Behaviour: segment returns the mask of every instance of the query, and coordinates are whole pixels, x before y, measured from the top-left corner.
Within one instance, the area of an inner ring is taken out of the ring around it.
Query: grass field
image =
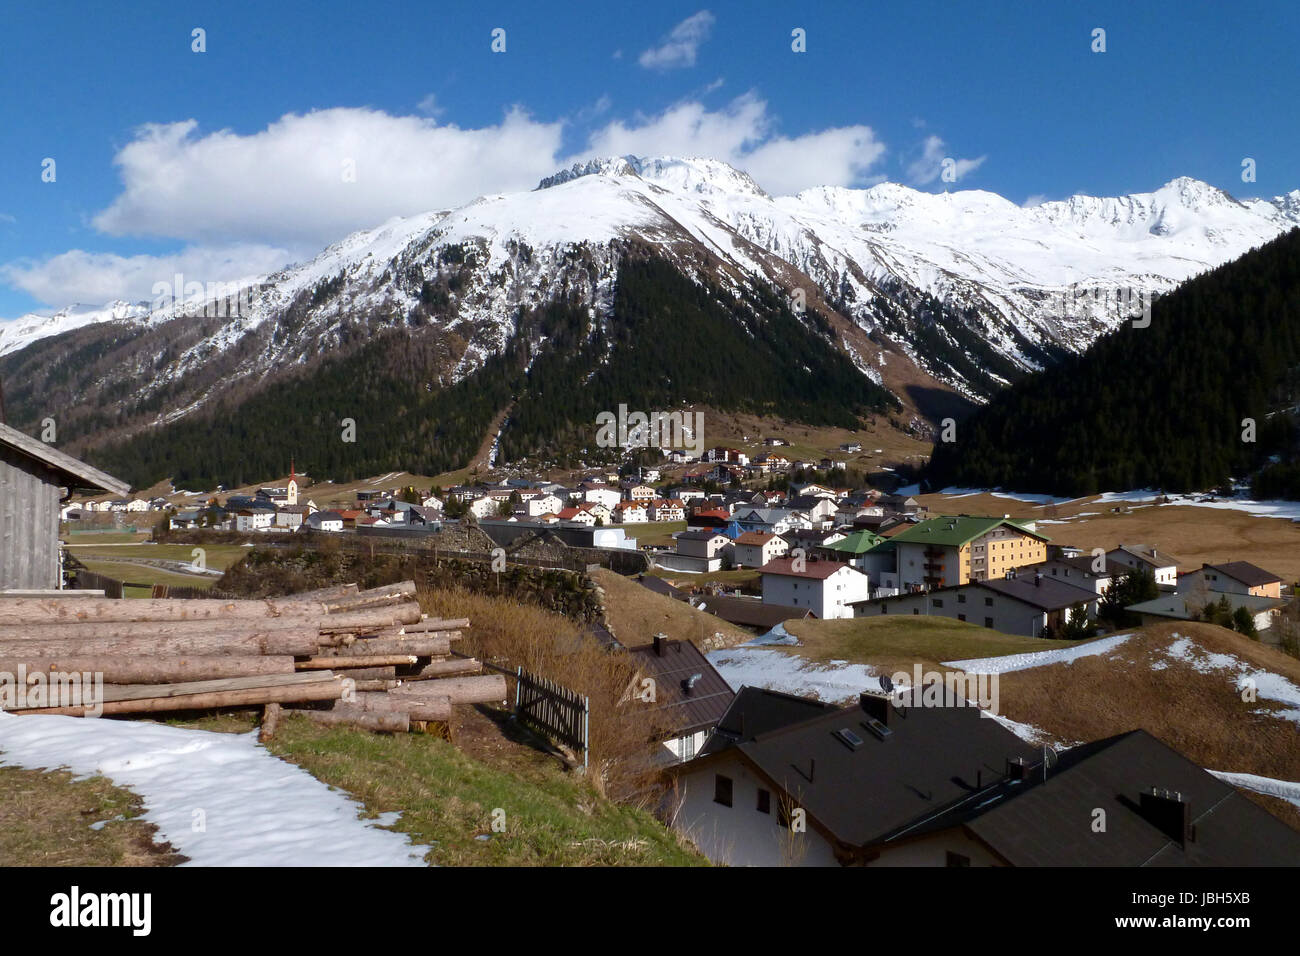
[[[287,717],[268,749],[363,803],[368,816],[394,811],[403,812],[393,829],[410,835],[414,843],[429,847],[427,862],[445,866],[655,866],[706,865],[704,860],[646,812],[615,804],[592,792],[580,776],[564,770],[556,760],[520,740],[509,723],[498,724],[499,715],[465,707],[458,712],[455,744],[424,734],[383,735],[343,728],[323,728],[299,716]],[[253,728],[251,714],[227,714],[183,724],[204,729],[237,732]],[[493,830],[493,812],[504,811],[504,831]]]
[[[715,583],[748,588],[757,592],[761,576],[757,569],[748,569],[692,574],[657,568],[647,573],[683,587]]]
[[[950,618],[911,616],[885,616],[853,619],[826,620],[808,619],[786,622],[786,630],[801,640],[801,646],[773,646],[817,662],[842,661],[890,669],[909,668],[915,661],[938,670],[943,661],[969,659],[1048,650],[1074,646],[1077,642],[1050,640],[1005,634]]]
[[[120,561],[91,560],[81,559],[88,570],[118,580],[144,585],[163,584],[179,586],[208,588],[219,579],[214,576],[206,576],[177,573],[149,565]]]
[[[627,536],[636,539],[638,546],[651,545],[661,545],[672,546],[674,542],[672,535],[686,530],[687,526],[686,521],[673,522],[630,523],[616,526],[624,528]]]
[[[729,646],[750,640],[754,635],[711,614],[696,610],[685,603],[651,591],[636,581],[601,568],[593,573],[594,578],[606,592],[605,602],[608,621],[616,637],[626,646],[650,643],[655,633],[665,633],[669,638],[690,640],[702,649],[713,646]]]
[[[154,844],[155,827],[138,819],[143,808],[140,798],[100,777],[77,781],[67,771],[43,771],[0,766],[0,864],[7,866],[167,866],[185,860],[168,846]],[[103,824],[95,830],[91,824]]]

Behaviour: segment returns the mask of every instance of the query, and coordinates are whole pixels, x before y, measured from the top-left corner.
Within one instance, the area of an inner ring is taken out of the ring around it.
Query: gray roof
[[[1188,595],[1169,593],[1148,601],[1128,606],[1126,610],[1136,613],[1186,620],[1191,618],[1187,600]],[[1252,615],[1281,606],[1284,602],[1278,599],[1226,592],[1213,592],[1202,597],[1205,603],[1215,603],[1226,597],[1234,611],[1239,607],[1245,607]],[[1198,608],[1203,604],[1199,602],[1191,605]]]
[[[1048,611],[1068,608],[1076,604],[1096,601],[1099,597],[1093,590],[1077,586],[1049,576],[1038,579],[1035,574],[1011,579],[994,579],[977,583],[981,586],[1035,607]]]
[[[864,724],[869,714],[856,703],[732,745],[764,776],[798,800],[811,819],[841,843],[858,847],[877,843],[901,827],[968,797],[981,781],[991,781],[1003,773],[1009,758],[1033,759],[1040,752],[991,719],[983,719],[978,707],[892,707],[886,739],[877,738]],[[862,740],[861,746],[850,748],[835,735],[846,728]],[[725,715],[721,725],[730,726]]]
[[[4,424],[0,423],[0,447],[7,447],[44,467],[58,483],[72,491],[102,491],[125,496],[131,490],[129,485],[42,442]]]
[[[1066,751],[1043,785],[1039,776],[1032,776],[1028,785],[1003,787],[1007,799],[987,798],[986,809],[965,826],[1012,865],[1043,866],[1300,866],[1300,834],[1235,790],[1144,731],[1136,730]],[[1176,792],[1188,804],[1193,836],[1185,844],[1154,825],[1139,810],[1140,791],[1153,787]],[[1106,811],[1106,830],[1097,833],[1087,823],[1097,807]]]

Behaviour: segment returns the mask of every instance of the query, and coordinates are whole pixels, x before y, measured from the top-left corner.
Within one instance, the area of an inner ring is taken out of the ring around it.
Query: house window
[[[984,622],[984,626],[991,629],[994,625],[993,622],[993,618],[989,617],[985,617]]]
[[[919,615],[919,608],[914,607],[912,611],[913,615]]]
[[[715,791],[714,802],[730,808],[733,802],[733,779],[718,773],[715,777]]]
[[[757,791],[757,803],[756,808],[759,813],[770,814],[771,810],[771,793],[768,789],[759,788]]]
[[[957,601],[960,605],[966,603],[966,594],[957,594]]]
[[[966,615],[963,613],[959,613],[957,616],[958,620],[963,622],[966,621]]]
[[[943,608],[943,599],[937,599],[933,599],[933,607],[938,608]]]
[[[695,755],[696,750],[695,737],[694,733],[681,738],[681,759],[684,761],[692,759]]]
[[[946,852],[946,867],[971,867],[971,862],[970,857],[950,851]]]
[[[993,597],[985,597],[984,602],[986,607],[993,607]]]
[[[880,613],[883,614],[888,614],[888,608],[886,604],[882,603],[879,605]]]

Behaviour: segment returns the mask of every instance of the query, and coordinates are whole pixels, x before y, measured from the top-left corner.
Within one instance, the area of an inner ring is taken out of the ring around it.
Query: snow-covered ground
[[[1186,663],[1202,674],[1220,671],[1227,672],[1233,676],[1237,689],[1243,692],[1252,687],[1256,699],[1264,699],[1284,704],[1288,709],[1259,712],[1300,724],[1300,688],[1281,675],[1256,668],[1233,655],[1210,652],[1189,639],[1176,634],[1164,653],[1168,658]]]
[[[158,837],[189,858],[192,866],[421,866],[425,848],[412,846],[405,835],[375,827],[395,822],[391,815],[379,821],[361,820],[359,804],[295,766],[279,759],[257,743],[256,732],[238,735],[172,727],[149,722],[50,716],[16,716],[0,713],[0,764],[36,769],[67,769],[80,778],[99,774],[143,798],[144,820],[158,826]]]
[[[1251,774],[1217,771],[1207,771],[1224,782],[1236,787],[1271,796],[1280,798],[1300,807],[1300,783],[1259,776]]]
[[[796,695],[815,697],[827,702],[844,702],[855,698],[863,691],[880,691],[879,675],[883,672],[861,665],[837,662],[825,665],[810,662],[798,656],[777,650],[746,644],[738,647],[710,652],[707,657],[723,678],[734,690],[744,686],[760,687]]]
[[[972,659],[942,662],[947,666],[957,668],[972,674],[999,674],[1062,663],[1068,664],[1078,659],[1108,653],[1131,638],[1133,634],[1123,634],[1099,639],[1076,647],[979,659]]]

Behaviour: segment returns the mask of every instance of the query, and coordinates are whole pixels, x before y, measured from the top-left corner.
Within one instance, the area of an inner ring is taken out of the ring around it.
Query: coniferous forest
[[[605,410],[673,411],[688,403],[775,416],[811,424],[855,427],[861,416],[898,407],[897,399],[862,375],[835,343],[833,329],[820,315],[796,316],[783,299],[766,290],[748,290],[739,297],[710,284],[697,284],[648,249],[632,247],[621,265],[611,317],[594,317],[586,303],[559,301],[520,313],[506,347],[465,378],[445,388],[436,385],[440,349],[436,330],[387,330],[345,356],[330,357],[293,376],[113,444],[88,451],[87,459],[142,488],[170,476],[178,487],[194,489],[241,485],[285,473],[291,456],[302,473],[344,481],[399,469],[432,475],[465,466],[481,446],[498,414],[509,409],[499,442],[505,461],[527,456],[570,460],[595,447],[596,415]],[[352,441],[345,440],[347,418],[353,422]]]
[[[1019,380],[957,426],[955,442],[937,444],[924,477],[931,488],[960,485],[1076,496],[1141,487],[1186,492],[1224,487],[1231,479],[1250,479],[1254,496],[1300,498],[1300,230],[1294,230],[1234,261],[1193,279],[1154,303],[1148,328],[1127,323],[1096,341],[1086,352]]]

